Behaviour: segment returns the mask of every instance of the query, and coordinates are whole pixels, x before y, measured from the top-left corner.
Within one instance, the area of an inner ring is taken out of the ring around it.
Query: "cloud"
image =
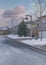
[[[1,15],[6,11],[4,9],[0,9],[0,15]]]
[[[21,5],[17,6],[13,11],[15,12],[12,12],[16,15],[19,15],[24,13],[25,9],[23,5]]]
[[[0,19],[0,26],[10,26],[9,24],[10,24],[12,20],[14,21],[13,17],[12,19],[11,16],[16,16],[14,17],[16,21],[15,20],[15,24],[19,23],[19,20],[17,23],[16,20],[17,22],[16,18],[18,18],[18,19],[22,17],[23,17],[25,10],[24,6],[22,5],[20,5],[15,8],[11,10],[7,10],[3,11],[5,10],[0,10],[0,15],[2,15]],[[4,24],[5,25],[3,25],[3,24]]]
[[[18,17],[19,16],[23,16],[24,14],[25,9],[24,6],[20,5],[15,8],[11,10],[6,10],[3,14],[4,18],[5,17],[17,16]]]
[[[13,15],[13,11],[11,10],[6,10],[3,14],[4,19],[5,18],[9,18]]]

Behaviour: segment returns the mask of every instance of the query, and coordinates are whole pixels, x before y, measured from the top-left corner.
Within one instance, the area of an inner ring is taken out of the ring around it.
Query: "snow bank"
[[[28,40],[24,40],[20,41],[22,42],[29,45],[46,45],[46,38],[43,38],[42,42],[41,39],[35,40],[36,39]]]
[[[40,46],[45,45],[46,45],[46,38],[43,38],[41,42],[41,39],[35,40],[37,39],[33,39],[30,37],[20,37],[17,35],[7,35],[8,37],[13,39],[20,40],[19,42],[22,42],[29,45],[34,45],[32,46],[37,45],[39,46],[40,44]],[[30,39],[31,39],[31,40],[30,41]]]
[[[6,35],[10,38],[15,39],[31,39],[31,37],[23,37],[25,36],[20,37],[17,35]]]

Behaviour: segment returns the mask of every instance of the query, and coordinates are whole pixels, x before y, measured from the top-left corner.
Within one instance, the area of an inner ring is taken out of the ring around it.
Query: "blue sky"
[[[14,13],[15,12],[15,15],[18,15],[20,16],[23,15],[23,11],[24,11],[24,14],[31,14],[31,11],[33,11],[33,14],[35,9],[35,8],[34,9],[32,8],[33,0],[0,0],[0,15],[2,15],[2,13],[3,13],[9,9],[12,9]],[[5,19],[3,19],[1,18],[1,20],[2,20],[1,23],[2,23],[3,20],[5,22]],[[44,0],[42,0],[42,4]],[[45,0],[45,3],[46,3],[46,0]],[[0,27],[2,24],[0,24]],[[14,10],[14,8],[16,9]],[[6,21],[8,20],[6,19]],[[3,25],[5,25],[4,23]],[[11,10],[10,11],[11,12]],[[36,0],[37,1],[37,0]],[[18,7],[17,6],[18,6]],[[16,7],[17,7],[17,8]],[[23,8],[24,7],[24,8]]]
[[[22,5],[27,9],[30,7],[28,6],[32,4],[32,0],[0,0],[0,8],[7,9],[14,8],[19,5]]]
[[[9,9],[13,9],[20,5],[24,6],[26,13],[28,13],[29,11],[29,14],[32,10],[33,12],[34,10],[32,7],[33,1],[35,0],[0,0],[0,9],[6,9],[4,10]],[[46,4],[46,0],[42,0],[41,0],[43,4],[43,1],[45,1]],[[38,0],[36,0],[36,1],[37,1]]]

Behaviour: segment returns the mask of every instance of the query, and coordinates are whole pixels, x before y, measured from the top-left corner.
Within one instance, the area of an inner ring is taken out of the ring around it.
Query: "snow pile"
[[[28,39],[29,38],[30,39],[32,37],[23,37],[25,36],[20,37],[17,35],[6,35],[10,38],[15,39]]]
[[[45,45],[46,45],[46,38],[43,38],[41,42],[41,39],[35,40],[37,39],[27,40],[23,40],[20,42],[22,42],[29,45],[42,45],[40,46]]]

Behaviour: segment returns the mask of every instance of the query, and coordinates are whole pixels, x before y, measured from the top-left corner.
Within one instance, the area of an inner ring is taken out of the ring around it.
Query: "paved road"
[[[35,51],[24,46],[24,47],[23,46],[21,47],[21,45],[18,45],[19,43],[14,41],[14,42],[12,42],[13,40],[10,39],[6,39],[6,37],[5,36],[0,36],[0,65],[46,65],[46,55],[42,54],[36,51]],[[13,46],[9,44],[16,44],[15,46]],[[9,40],[9,41],[8,41]],[[16,43],[17,43],[17,44]]]

